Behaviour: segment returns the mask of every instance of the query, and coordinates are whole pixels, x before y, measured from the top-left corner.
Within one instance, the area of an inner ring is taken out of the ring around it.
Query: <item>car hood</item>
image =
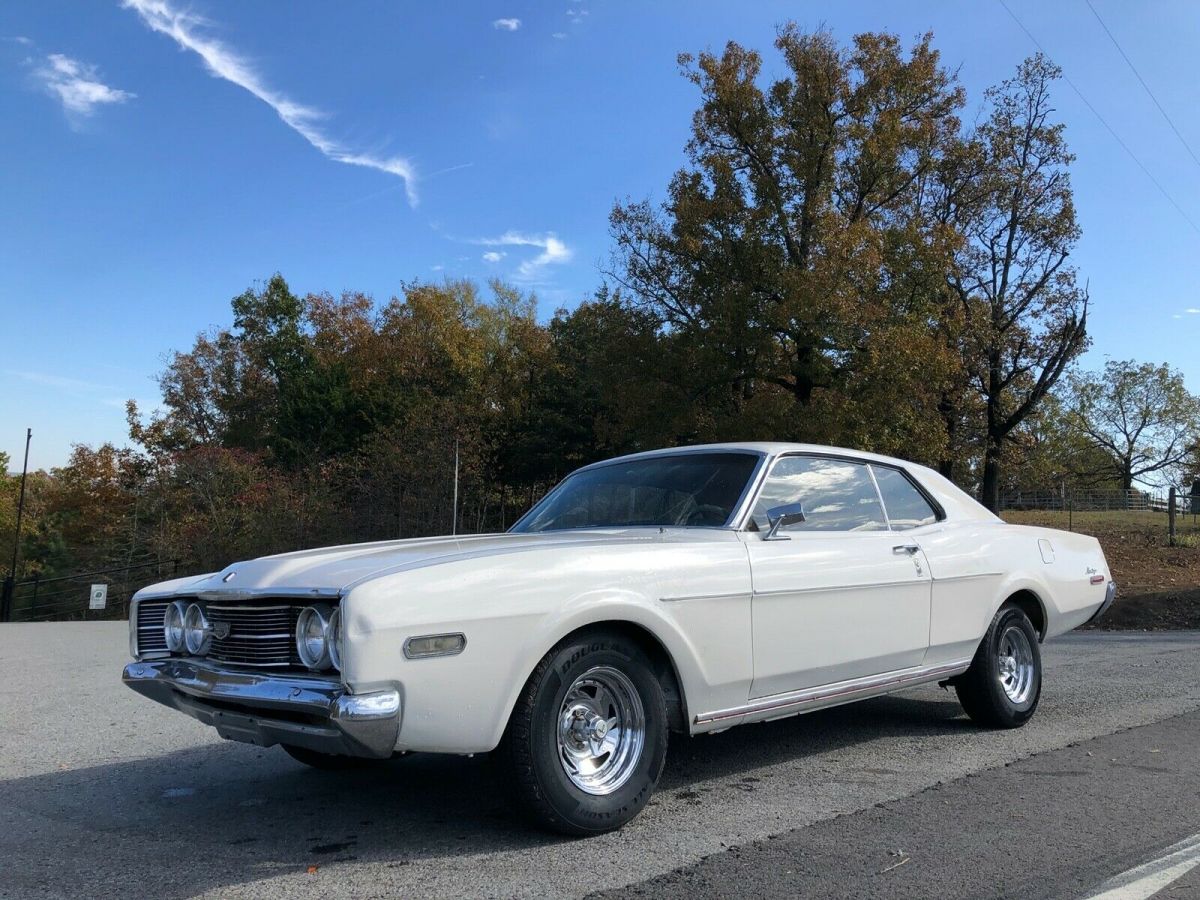
[[[734,539],[732,532],[715,529],[679,529],[633,528],[629,529],[593,529],[533,534],[493,534],[411,539],[320,548],[264,557],[233,564],[220,571],[195,578],[186,578],[151,586],[140,592],[141,597],[215,595],[226,597],[266,594],[309,595],[336,595],[372,577],[469,558],[583,545],[602,547],[654,542],[687,543]]]

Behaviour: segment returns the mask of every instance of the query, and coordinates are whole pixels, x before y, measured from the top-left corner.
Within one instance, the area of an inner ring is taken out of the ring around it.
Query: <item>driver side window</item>
[[[752,521],[758,530],[767,530],[769,526],[767,513],[772,508],[795,502],[802,504],[805,521],[782,527],[780,531],[878,531],[887,529],[887,523],[879,495],[866,465],[846,460],[801,456],[790,456],[778,459],[764,483],[752,515]]]

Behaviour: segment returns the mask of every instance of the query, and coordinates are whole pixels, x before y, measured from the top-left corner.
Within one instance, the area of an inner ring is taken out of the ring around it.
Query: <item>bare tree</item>
[[[1063,139],[1063,125],[1051,121],[1050,87],[1061,71],[1041,54],[1025,60],[1014,77],[988,92],[992,113],[973,140],[979,160],[975,190],[950,192],[949,218],[965,237],[949,281],[961,304],[965,325],[961,344],[965,368],[979,397],[983,418],[983,501],[991,510],[997,508],[1002,454],[1013,433],[1062,376],[1069,363],[1086,347],[1087,294],[1068,260],[1081,231],[1076,221],[1068,168],[1073,159]]]
[[[1166,365],[1109,360],[1102,372],[1078,374],[1070,376],[1070,423],[1101,451],[1108,463],[1106,473],[1128,490],[1135,480],[1148,480],[1184,465],[1200,446],[1200,398],[1187,391],[1181,374]]]

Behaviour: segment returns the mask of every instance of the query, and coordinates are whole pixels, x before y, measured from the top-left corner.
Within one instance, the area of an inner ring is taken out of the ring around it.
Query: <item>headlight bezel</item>
[[[330,650],[330,631],[329,626],[333,611],[329,604],[319,603],[304,607],[298,616],[295,631],[295,642],[298,655],[302,664],[311,671],[322,671],[330,668],[332,664]],[[308,640],[319,640],[320,654],[315,654]],[[315,623],[318,627],[310,632],[310,625]]]
[[[186,653],[186,630],[184,624],[189,603],[184,600],[176,600],[168,604],[164,612],[163,626],[164,640],[167,650],[172,653]],[[173,614],[177,618],[177,622],[172,619]],[[173,640],[173,631],[175,635]]]
[[[205,656],[211,648],[213,637],[213,630],[205,609],[199,602],[193,602],[187,608],[184,618],[184,636],[187,653],[194,656]],[[202,636],[197,640],[193,640],[196,633]]]
[[[327,648],[329,660],[334,670],[340,673],[342,669],[342,648],[343,628],[342,609],[340,604],[332,609],[326,628]]]

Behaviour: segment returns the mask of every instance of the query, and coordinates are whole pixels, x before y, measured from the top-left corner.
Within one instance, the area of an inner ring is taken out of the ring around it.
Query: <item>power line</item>
[[[1200,167],[1200,159],[1184,137],[1131,60],[1125,52],[1090,0],[1085,0],[1090,10],[1122,57],[1170,127],[1196,164]]]
[[[1071,88],[1158,190],[1195,231],[1200,235],[1200,226],[1195,222],[1142,162],[1132,150],[1086,97],[1064,71],[1062,78]],[[1036,38],[1009,7],[1004,0],[997,1],[1031,41],[1047,58],[1051,58]]]

